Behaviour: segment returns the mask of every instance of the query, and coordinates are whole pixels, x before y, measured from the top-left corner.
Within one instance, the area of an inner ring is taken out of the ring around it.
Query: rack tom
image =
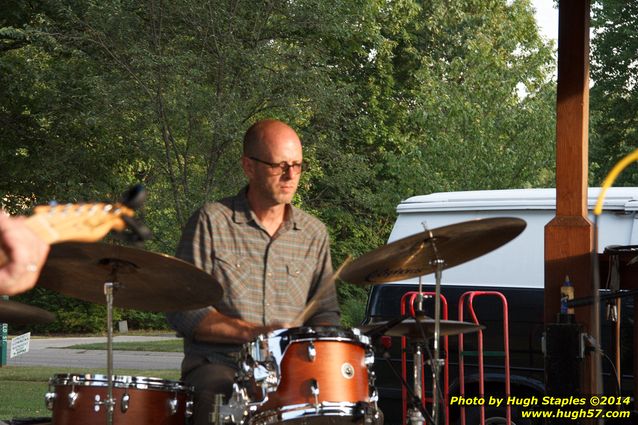
[[[373,382],[373,373],[370,369],[374,361],[374,357],[369,339],[358,330],[338,327],[301,327],[274,331],[244,346],[238,383],[250,406],[248,424],[257,425],[279,422],[345,423],[362,422],[377,416],[376,402],[377,397]]]

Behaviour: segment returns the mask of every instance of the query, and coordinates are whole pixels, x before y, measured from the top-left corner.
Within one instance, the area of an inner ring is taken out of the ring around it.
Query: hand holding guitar
[[[49,251],[49,243],[39,237],[27,226],[25,217],[9,217],[4,211],[0,211],[0,255],[0,295],[14,295],[30,289],[35,285],[41,269],[44,264]]]

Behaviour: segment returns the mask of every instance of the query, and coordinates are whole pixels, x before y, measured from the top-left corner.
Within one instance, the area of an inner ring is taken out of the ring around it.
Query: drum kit
[[[190,422],[193,390],[182,382],[144,377],[114,375],[112,352],[112,311],[114,306],[156,312],[189,310],[214,304],[222,295],[221,286],[210,275],[179,259],[132,248],[110,244],[73,242],[53,245],[38,284],[71,297],[107,305],[107,375],[57,374],[50,380],[46,403],[53,413],[53,425],[102,424],[155,424],[182,425]],[[231,397],[225,405],[221,396],[217,396],[210,420],[212,424],[263,425],[281,423],[288,425],[358,423],[373,425],[382,423],[373,373],[374,353],[372,338],[381,335],[407,337],[422,345],[434,343],[433,393],[436,394],[439,361],[438,337],[478,331],[479,327],[470,323],[441,320],[437,302],[434,319],[420,315],[371,324],[357,328],[304,326],[273,331],[243,346]],[[526,222],[513,218],[496,218],[470,221],[422,232],[383,246],[356,259],[338,270],[338,278],[355,285],[371,285],[435,273],[438,302],[442,270],[476,258],[506,243],[523,231]],[[0,303],[0,322],[17,323],[38,323],[51,321],[53,316],[44,310],[9,301]],[[438,423],[436,395],[431,415],[419,405],[412,416],[414,423]]]

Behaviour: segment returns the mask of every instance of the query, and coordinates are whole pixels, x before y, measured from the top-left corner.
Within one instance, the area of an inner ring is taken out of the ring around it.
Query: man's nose
[[[293,167],[289,166],[287,166],[282,175],[282,176],[284,179],[289,180],[293,178],[294,176],[294,174]]]

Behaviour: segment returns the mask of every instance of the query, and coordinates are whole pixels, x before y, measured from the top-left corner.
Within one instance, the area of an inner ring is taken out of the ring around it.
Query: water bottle
[[[573,300],[574,296],[574,288],[572,283],[567,275],[563,284],[560,289],[560,314],[574,314],[574,310],[572,307],[568,307],[567,304],[568,301]]]

